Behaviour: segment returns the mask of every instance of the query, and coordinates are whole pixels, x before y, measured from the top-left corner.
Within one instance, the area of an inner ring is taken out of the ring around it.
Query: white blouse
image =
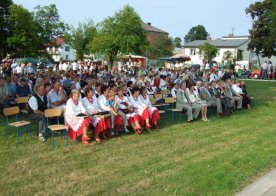
[[[87,112],[86,111],[86,110],[83,106],[81,101],[78,101],[78,105],[77,103],[76,105],[72,99],[71,97],[67,102],[66,105],[66,112],[65,114],[71,115],[75,116],[81,113]]]
[[[100,111],[100,110],[97,100],[95,96],[93,96],[92,101],[88,100],[88,98],[86,97],[82,99],[82,103],[88,114],[91,115],[94,113],[96,113]]]

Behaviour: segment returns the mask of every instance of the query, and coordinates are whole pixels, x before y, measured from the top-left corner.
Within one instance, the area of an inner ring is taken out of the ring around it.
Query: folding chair
[[[182,109],[179,109],[173,108],[173,105],[175,103],[175,99],[172,97],[167,97],[169,98],[165,98],[165,103],[170,104],[172,105],[172,108],[167,110],[172,112],[172,120],[175,121],[175,114],[176,112],[180,112],[180,122],[181,120],[182,114],[181,116]]]
[[[17,97],[16,99],[16,103],[19,104],[25,104],[24,108],[22,109],[20,109],[20,111],[23,115],[23,116],[27,114],[28,112],[28,103],[29,97],[28,96],[26,97]]]
[[[150,103],[151,101],[152,106],[157,107],[158,107],[158,108],[162,106],[161,104],[156,104],[156,100],[154,98],[150,98]]]
[[[161,94],[155,94],[154,96],[156,100],[158,99],[162,99],[163,97],[163,95]]]
[[[22,128],[30,124],[30,122],[28,121],[20,121],[18,120],[19,108],[18,106],[13,106],[15,107],[4,108],[3,112],[6,117],[5,137],[7,141],[8,128],[9,126],[14,127],[16,128],[17,142],[18,143],[20,143],[20,135],[22,131]],[[12,117],[10,116],[15,116],[16,118],[15,122],[10,123],[10,121],[9,117]],[[30,129],[30,138],[32,138],[32,134]]]
[[[45,110],[46,124],[46,130],[49,129],[52,133],[52,145],[54,149],[55,144],[54,137],[54,133],[56,132],[60,132],[60,136],[62,140],[62,132],[60,131],[65,131],[66,145],[68,145],[68,129],[66,125],[62,124],[59,123],[59,119],[61,116],[61,109],[59,108],[56,108],[52,109],[47,109]],[[57,124],[51,125],[49,123],[49,118],[52,118],[55,117],[57,118]]]

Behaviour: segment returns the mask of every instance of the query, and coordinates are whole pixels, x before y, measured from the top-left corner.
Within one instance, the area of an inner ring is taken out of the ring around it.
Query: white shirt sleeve
[[[110,111],[110,108],[109,107],[105,105],[105,101],[106,101],[103,96],[102,94],[98,99],[98,104],[101,110]]]
[[[38,105],[37,100],[33,95],[29,100],[28,102],[30,107],[31,107],[32,110],[37,110],[38,109]]]

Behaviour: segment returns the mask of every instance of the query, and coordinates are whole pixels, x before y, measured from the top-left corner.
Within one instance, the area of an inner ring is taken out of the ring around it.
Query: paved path
[[[245,188],[244,190],[237,194],[237,196],[276,196],[276,169],[273,170],[260,178],[252,184]]]

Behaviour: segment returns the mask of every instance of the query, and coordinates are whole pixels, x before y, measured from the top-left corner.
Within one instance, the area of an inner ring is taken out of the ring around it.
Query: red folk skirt
[[[84,126],[85,127],[88,127],[91,123],[91,119],[89,117],[85,117],[83,120],[83,121],[79,127],[77,131],[74,131],[69,125],[68,128],[68,134],[70,139],[74,140],[81,135],[82,135],[83,131]]]
[[[144,126],[145,122],[145,120],[150,119],[150,113],[149,109],[145,109],[142,114],[143,115],[139,116],[139,124],[142,126]]]
[[[156,124],[159,119],[160,119],[160,115],[158,110],[154,110],[152,114],[152,116],[151,120],[152,124]]]

